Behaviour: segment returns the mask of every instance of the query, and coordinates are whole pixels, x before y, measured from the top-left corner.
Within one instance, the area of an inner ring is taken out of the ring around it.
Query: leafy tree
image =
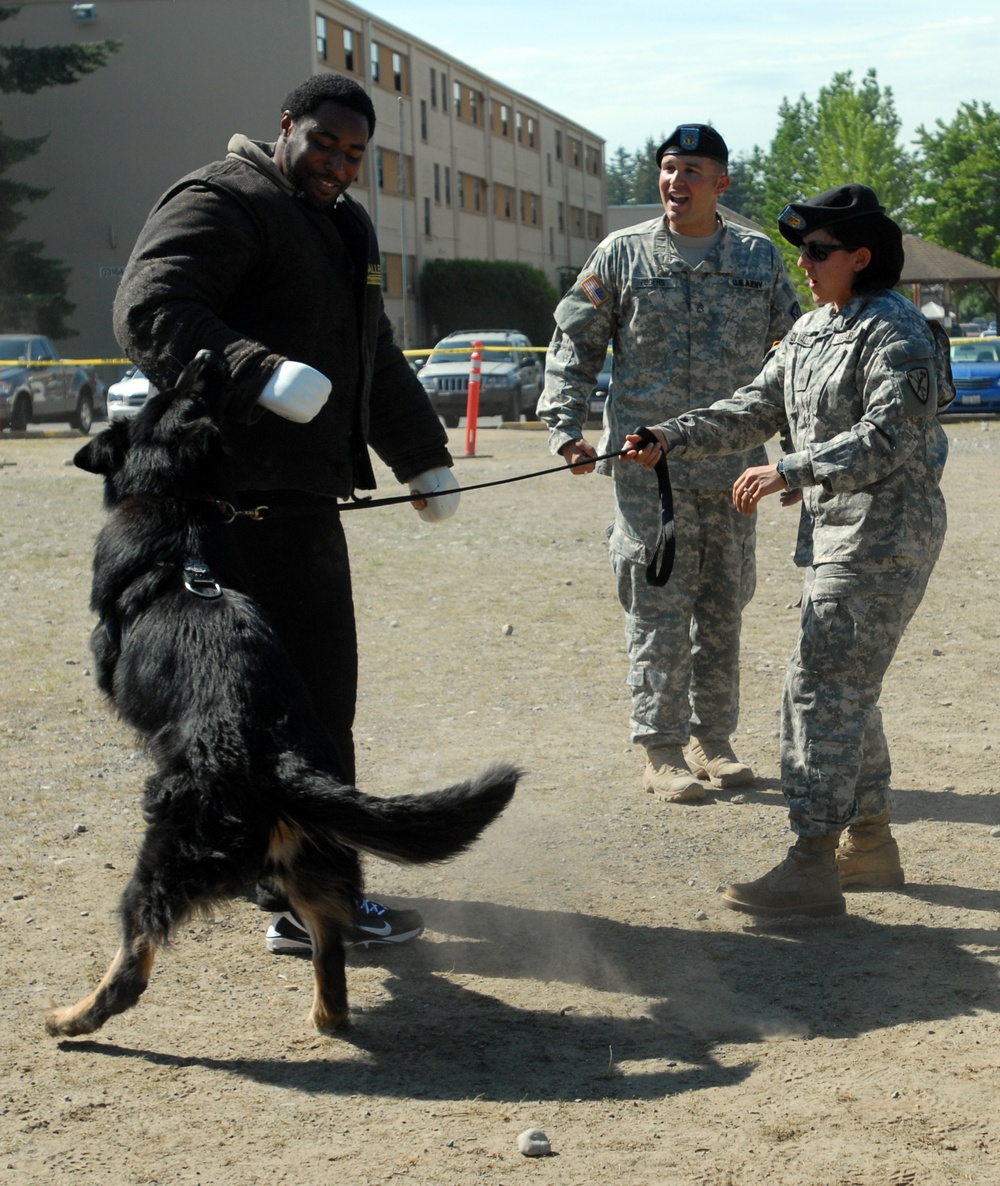
[[[548,345],[554,327],[553,312],[560,296],[541,270],[525,263],[463,259],[449,260],[434,259],[426,261],[421,272],[420,291],[427,315],[438,336],[469,328],[498,328],[515,329],[524,333],[535,346]]]
[[[914,207],[912,217],[917,232],[930,240],[994,267],[1000,267],[1000,114],[988,103],[972,102],[962,103],[950,124],[938,119],[930,132],[922,125],[917,132],[921,201]]]
[[[905,223],[909,220],[914,172],[913,158],[897,143],[901,125],[890,88],[880,88],[874,68],[856,85],[850,71],[837,73],[812,102],[804,94],[793,104],[785,97],[778,109],[778,127],[768,152],[757,147],[747,160],[745,212],[769,230],[776,228],[778,215],[787,203],[804,200],[820,192],[852,181],[873,187],[891,216]],[[775,240],[782,249],[793,276],[798,252],[775,233]]]
[[[6,135],[0,122],[0,330],[11,332],[41,332],[57,338],[76,334],[65,322],[74,306],[65,298],[70,269],[57,261],[43,257],[44,243],[13,237],[16,229],[26,218],[17,208],[20,203],[40,201],[49,191],[12,180],[5,175],[10,168],[40,151],[48,136],[20,139]],[[33,94],[46,86],[67,85],[105,65],[122,43],[107,41],[98,43],[43,47],[0,45],[0,93]],[[12,19],[21,10],[17,7],[0,7],[0,23]]]

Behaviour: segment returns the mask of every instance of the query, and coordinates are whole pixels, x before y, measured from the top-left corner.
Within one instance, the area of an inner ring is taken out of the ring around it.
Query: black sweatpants
[[[353,726],[356,705],[358,672],[357,640],[348,550],[339,511],[334,501],[292,491],[250,491],[239,498],[243,509],[265,504],[272,512],[258,521],[238,517],[234,524],[238,548],[251,580],[253,595],[267,616],[304,681],[318,715],[335,742],[340,768],[333,772],[348,785],[355,782]],[[260,908],[272,911],[287,909],[288,902],[263,881],[256,887]]]

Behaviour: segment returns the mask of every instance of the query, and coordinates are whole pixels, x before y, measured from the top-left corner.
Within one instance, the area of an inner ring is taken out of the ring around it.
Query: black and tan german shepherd
[[[120,904],[121,946],[99,986],[73,1006],[53,1009],[46,1022],[49,1034],[71,1036],[94,1032],[110,1017],[134,1005],[147,986],[156,951],[190,914],[242,893],[257,879],[269,879],[284,893],[312,939],[315,990],[311,1021],[324,1033],[343,1027],[348,1015],[342,930],[362,893],[361,851],[401,863],[444,861],[466,849],[504,809],[513,795],[520,771],[505,765],[489,768],[477,779],[427,794],[378,799],[339,782],[333,744],[315,715],[303,683],[260,608],[245,592],[232,534],[225,448],[214,414],[226,376],[218,359],[204,351],[186,368],[176,388],[153,396],[134,420],[114,422],[75,455],[76,466],[104,477],[107,520],[96,539],[91,606],[100,618],[91,638],[99,686],[144,740],[157,768],[146,782],[143,804],[148,829]]]

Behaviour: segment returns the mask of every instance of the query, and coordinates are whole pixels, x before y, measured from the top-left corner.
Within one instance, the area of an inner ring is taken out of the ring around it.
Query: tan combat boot
[[[835,857],[839,832],[819,837],[799,837],[783,862],[760,878],[751,882],[728,885],[722,900],[729,908],[757,915],[776,917],[795,915],[824,917],[845,914],[846,906]]]
[[[643,786],[648,792],[662,796],[668,801],[686,803],[702,801],[707,797],[704,786],[691,772],[685,763],[682,746],[678,744],[647,747]]]
[[[903,885],[905,880],[897,843],[890,833],[889,812],[885,811],[876,816],[857,820],[849,826],[836,853],[836,860],[843,888],[880,889]]]
[[[683,753],[688,767],[695,776],[708,781],[715,787],[726,789],[750,786],[754,784],[754,775],[750,767],[737,758],[729,740],[701,739],[693,735]]]

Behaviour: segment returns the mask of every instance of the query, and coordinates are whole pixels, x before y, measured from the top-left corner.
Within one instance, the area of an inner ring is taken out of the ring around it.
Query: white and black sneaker
[[[424,929],[423,919],[417,911],[393,908],[368,899],[360,899],[357,903],[357,913],[344,936],[344,946],[349,947],[404,943],[418,937]],[[266,949],[273,954],[293,954],[308,956],[312,953],[311,939],[307,931],[290,911],[274,913],[266,934]]]
[[[274,954],[294,954],[306,956],[311,955],[312,947],[310,936],[291,912],[279,912],[272,915],[271,922],[266,933],[266,946],[268,951]]]

